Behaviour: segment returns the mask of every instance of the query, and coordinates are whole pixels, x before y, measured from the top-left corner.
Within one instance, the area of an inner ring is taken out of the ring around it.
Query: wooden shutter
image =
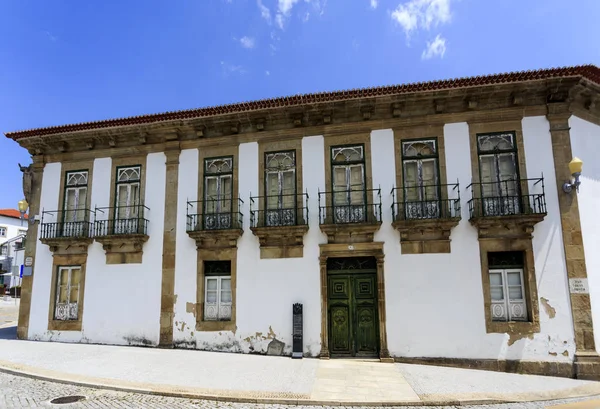
[[[334,205],[344,205],[348,204],[348,196],[349,184],[347,178],[347,166],[335,166],[333,169],[333,179],[334,201]]]
[[[232,211],[232,179],[231,175],[221,175],[220,180],[219,205],[221,213],[228,213]]]
[[[205,209],[206,213],[217,213],[217,204],[218,198],[217,194],[218,190],[218,177],[213,176],[205,178],[205,192],[204,190]]]
[[[267,174],[267,178],[266,182],[267,186],[267,209],[277,209],[279,201],[279,172],[271,172]]]
[[[288,170],[282,172],[282,203],[284,209],[293,209],[295,206],[295,199],[296,187],[295,174],[294,170]]]
[[[498,155],[498,161],[500,180],[500,191],[502,195],[507,195],[512,196],[516,195],[517,191],[517,186],[516,181],[517,177],[515,163],[515,156],[512,152],[507,154],[502,154]]]
[[[418,165],[417,161],[409,160],[411,161],[404,161],[404,171],[403,175],[404,183],[404,197],[405,201],[419,201],[419,193],[418,188],[419,184],[418,175]]]
[[[219,301],[218,316],[219,320],[231,320],[232,304],[232,300],[231,277],[220,277],[219,282],[220,286],[219,291]]]
[[[482,196],[484,197],[497,196],[497,191],[496,182],[495,160],[494,155],[481,155],[479,159],[480,159],[480,171],[482,187]]]

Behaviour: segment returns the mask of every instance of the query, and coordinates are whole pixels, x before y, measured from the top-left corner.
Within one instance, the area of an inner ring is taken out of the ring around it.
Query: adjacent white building
[[[589,378],[600,375],[600,360],[596,351],[600,322],[600,260],[594,253],[600,243],[600,229],[594,210],[600,196],[600,168],[593,162],[600,153],[600,113],[594,102],[600,89],[600,69],[586,66],[267,100],[220,107],[7,133],[32,153],[33,163],[25,172],[30,214],[41,218],[31,229],[26,251],[34,260],[33,275],[23,278],[23,291],[32,295],[21,303],[19,336],[26,339],[172,347],[247,353],[266,353],[276,340],[284,343],[283,354],[291,354],[294,347],[293,304],[302,304],[302,351],[305,357],[377,357],[384,361],[424,362]],[[585,163],[578,188],[566,193],[562,184],[574,181],[568,166],[575,155]]]
[[[19,286],[21,282],[20,275],[20,267],[24,261],[24,247],[28,224],[26,220],[22,222],[20,212],[15,209],[0,209],[0,288],[5,286],[8,288]]]

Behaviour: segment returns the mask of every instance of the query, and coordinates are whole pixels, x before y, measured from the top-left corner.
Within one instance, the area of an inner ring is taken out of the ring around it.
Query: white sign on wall
[[[31,257],[26,257],[24,261],[24,265],[27,267],[28,267],[32,266],[33,260],[33,258]]]
[[[570,278],[569,281],[570,293],[575,294],[589,294],[588,278]]]

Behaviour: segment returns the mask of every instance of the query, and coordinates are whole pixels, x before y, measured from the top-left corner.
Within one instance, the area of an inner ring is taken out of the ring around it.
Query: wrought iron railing
[[[393,198],[393,203],[391,207],[394,221],[407,220],[440,219],[453,219],[461,217],[460,196],[459,183],[454,184],[449,184],[429,185],[412,187],[394,188],[390,192]],[[444,198],[446,193],[450,196],[456,196],[451,198]]]
[[[373,223],[380,223],[382,219],[381,200],[381,189],[370,189],[352,190],[328,192],[318,192],[319,212],[319,224],[325,224]]]
[[[243,229],[243,215],[240,211],[243,200],[239,199],[209,199],[198,201],[187,201],[187,222],[186,231],[239,229]]]
[[[149,220],[145,218],[145,212],[151,210],[144,205],[138,205],[95,208],[95,216],[93,232],[96,237],[116,235],[142,234],[146,236],[148,227]]]
[[[65,238],[71,237],[74,238],[89,238],[93,237],[92,220],[93,211],[89,209],[83,209],[48,211],[43,211],[40,229],[40,239]]]
[[[299,194],[289,194],[273,196],[260,196],[250,197],[250,223],[252,227],[271,227],[292,226],[307,225],[309,220],[308,203],[309,198],[308,193],[303,193]],[[259,209],[254,208],[259,206]]]
[[[472,199],[468,201],[470,218],[520,215],[543,214],[547,213],[544,182],[544,177],[539,178],[527,179],[510,179],[499,182],[481,183],[473,183],[466,187],[471,189]]]

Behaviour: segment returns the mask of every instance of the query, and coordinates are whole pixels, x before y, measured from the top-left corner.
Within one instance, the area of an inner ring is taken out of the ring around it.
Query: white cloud
[[[250,49],[254,48],[255,44],[255,39],[250,37],[245,36],[240,39],[240,41],[241,45],[245,48]]]
[[[268,76],[272,75],[271,74],[270,71],[266,70],[268,71],[265,71],[265,75]]]
[[[402,26],[406,34],[408,39],[413,31],[420,29],[428,30],[441,24],[449,22],[451,18],[450,5],[450,0],[411,0],[403,4],[399,4],[397,8],[391,14],[392,19]]]
[[[271,13],[268,7],[264,6],[261,0],[257,0],[257,3],[259,8],[261,12],[261,17],[266,20],[268,24],[271,24]]]
[[[371,8],[376,9],[378,6],[378,0],[370,0],[370,4]]]
[[[442,37],[438,34],[433,41],[428,41],[426,49],[423,52],[421,58],[424,59],[429,59],[438,56],[442,59],[446,51],[446,39]]]
[[[308,12],[306,12],[303,18],[302,17],[303,22],[307,22],[308,21],[310,17],[310,13]]]
[[[283,30],[286,22],[290,18],[293,9],[296,4],[300,2],[300,0],[277,0],[277,12],[275,16],[275,21],[279,29]],[[316,15],[322,16],[324,14],[327,0],[305,0],[303,2],[313,6],[314,10],[316,11]],[[304,22],[308,21],[311,14],[307,11],[299,15],[300,19]]]
[[[224,75],[227,76],[231,74],[244,74],[247,72],[246,71],[243,66],[239,65],[234,65],[224,61],[220,61],[221,68]]]

